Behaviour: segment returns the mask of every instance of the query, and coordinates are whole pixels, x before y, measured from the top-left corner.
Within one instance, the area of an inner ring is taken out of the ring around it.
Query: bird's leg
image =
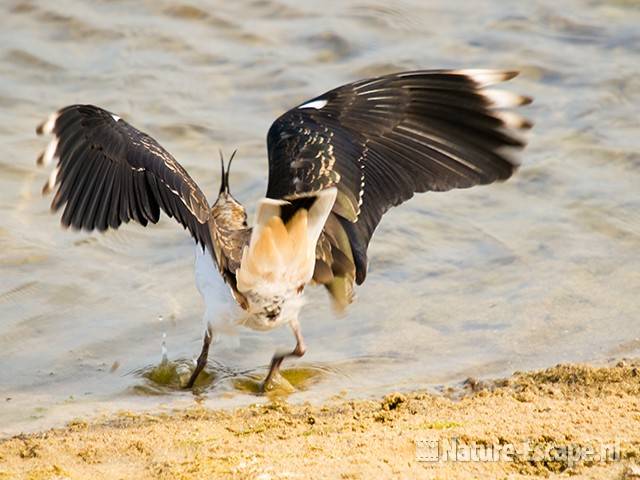
[[[195,383],[196,380],[201,371],[203,370],[207,363],[208,355],[211,342],[212,334],[212,330],[210,325],[207,325],[207,327],[205,330],[202,349],[200,354],[197,360],[196,366],[186,386],[187,389],[191,389]]]
[[[293,351],[281,353],[276,352],[272,358],[269,371],[261,386],[262,392],[265,392],[275,375],[278,371],[284,359],[292,356],[301,357],[305,354],[306,348],[298,320],[295,320],[290,323],[291,327],[296,339],[296,345]]]

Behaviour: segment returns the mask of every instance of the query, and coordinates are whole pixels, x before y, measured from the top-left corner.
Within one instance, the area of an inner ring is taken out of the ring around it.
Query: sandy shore
[[[353,479],[388,478],[538,478],[640,479],[640,416],[640,361],[629,361],[606,367],[567,365],[531,373],[517,373],[508,379],[487,383],[468,381],[465,388],[440,396],[419,392],[389,395],[383,399],[350,401],[338,398],[322,406],[290,405],[280,401],[228,411],[192,409],[167,415],[135,415],[125,413],[95,422],[74,421],[65,428],[11,438],[0,443],[0,479],[164,479],[235,478],[239,479],[322,478]],[[484,455],[499,461],[444,461],[443,456]],[[585,450],[589,448],[610,458],[604,462]],[[441,458],[440,462],[422,461],[435,454]],[[571,445],[570,454],[560,449]],[[432,441],[440,442],[434,452]]]

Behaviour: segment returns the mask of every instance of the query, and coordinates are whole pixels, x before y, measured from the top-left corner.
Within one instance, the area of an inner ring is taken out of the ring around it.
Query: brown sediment
[[[29,479],[201,479],[235,478],[239,479],[322,478],[353,479],[388,478],[546,478],[633,479],[638,471],[636,464],[640,459],[640,362],[632,361],[606,367],[566,365],[529,373],[516,373],[509,379],[484,383],[470,379],[461,391],[452,391],[450,397],[419,392],[391,394],[382,399],[351,401],[337,398],[320,406],[287,404],[281,401],[223,412],[199,408],[158,415],[124,413],[97,422],[74,421],[64,428],[13,438],[0,442],[0,479],[24,478]],[[509,461],[481,462],[422,462],[416,460],[416,441],[422,439],[448,441],[455,439],[466,445],[519,445],[526,441],[543,447],[618,445],[619,458],[609,462],[587,460],[571,465],[561,460],[535,459],[514,454]]]

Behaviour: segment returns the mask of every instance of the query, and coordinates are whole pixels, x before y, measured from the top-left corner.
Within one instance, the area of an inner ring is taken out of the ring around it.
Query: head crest
[[[230,193],[229,186],[229,175],[231,164],[235,156],[237,149],[233,151],[231,155],[227,164],[226,169],[225,168],[224,159],[223,154],[221,148],[219,151],[220,155],[221,169],[221,181],[220,194],[225,193]]]

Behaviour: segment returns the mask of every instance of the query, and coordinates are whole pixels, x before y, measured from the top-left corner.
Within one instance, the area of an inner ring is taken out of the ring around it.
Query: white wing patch
[[[38,131],[44,134],[49,134],[52,132],[56,122],[59,116],[59,112],[53,112],[48,118],[45,122],[38,127]]]
[[[313,108],[318,110],[321,109],[327,105],[327,100],[316,100],[304,104],[298,107],[300,109],[309,108]]]
[[[480,87],[484,87],[504,81],[509,78],[509,73],[501,70],[481,69],[463,69],[452,71],[451,73],[468,76]]]
[[[39,165],[45,166],[49,165],[52,161],[55,155],[59,141],[59,137],[54,137],[54,139],[49,142],[42,156],[38,160]]]
[[[44,185],[42,189],[42,195],[50,193],[53,189],[55,185],[59,169],[57,166],[51,173],[49,177],[47,182]]]
[[[493,115],[504,123],[507,128],[520,129],[525,129],[530,128],[531,125],[529,121],[520,115],[513,112],[507,111],[500,111],[498,112],[494,112]]]
[[[488,100],[493,108],[512,108],[530,103],[530,99],[527,97],[503,90],[483,89],[478,92]]]

